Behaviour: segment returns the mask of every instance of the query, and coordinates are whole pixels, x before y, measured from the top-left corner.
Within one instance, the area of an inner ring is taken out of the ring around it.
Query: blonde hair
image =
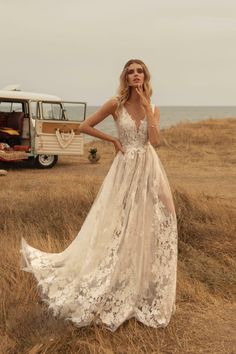
[[[116,99],[118,103],[116,111],[116,114],[129,98],[131,92],[131,88],[128,84],[127,75],[128,77],[128,68],[131,64],[136,63],[141,65],[144,72],[144,80],[143,87],[144,93],[146,97],[149,101],[152,94],[152,90],[150,82],[150,73],[147,67],[143,61],[139,59],[130,59],[124,66],[124,67],[120,75],[120,84],[117,92]]]

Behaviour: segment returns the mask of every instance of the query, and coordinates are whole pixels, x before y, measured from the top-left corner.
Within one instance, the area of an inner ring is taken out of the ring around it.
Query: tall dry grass
[[[19,265],[20,254],[19,250],[21,237],[26,238],[31,245],[46,251],[55,252],[62,251],[78,233],[114,156],[111,145],[102,142],[96,143],[102,153],[102,159],[99,165],[90,165],[85,156],[80,158],[79,163],[74,159],[62,159],[54,169],[47,171],[34,170],[23,164],[8,165],[9,175],[0,179],[1,193],[0,214],[1,218],[0,257],[1,304],[0,319],[0,353],[7,353],[172,353],[234,353],[236,348],[234,320],[236,315],[235,296],[236,263],[235,256],[236,212],[235,197],[223,198],[198,190],[187,189],[184,183],[175,188],[175,167],[184,157],[186,173],[196,165],[208,167],[212,160],[212,166],[221,166],[222,171],[235,173],[235,153],[229,154],[230,149],[236,148],[235,137],[236,120],[204,121],[195,124],[183,123],[163,131],[163,145],[160,152],[167,171],[171,176],[174,200],[177,212],[179,237],[178,252],[177,310],[168,327],[156,329],[145,326],[134,319],[127,321],[113,333],[102,327],[94,325],[78,329],[71,322],[55,319],[42,301],[33,276],[20,270]]]

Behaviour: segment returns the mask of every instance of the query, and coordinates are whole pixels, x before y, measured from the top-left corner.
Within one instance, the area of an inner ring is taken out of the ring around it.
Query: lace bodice
[[[137,124],[134,120],[130,115],[124,106],[122,106],[119,114],[115,122],[117,128],[119,139],[125,151],[126,150],[134,149],[136,150],[145,151],[149,143],[148,137],[147,126],[147,120],[145,116],[140,122],[138,127]],[[153,113],[154,111],[154,104],[152,104]]]

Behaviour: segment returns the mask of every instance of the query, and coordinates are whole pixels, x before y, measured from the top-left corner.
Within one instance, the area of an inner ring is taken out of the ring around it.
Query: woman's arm
[[[146,112],[148,124],[148,135],[150,143],[155,147],[159,147],[160,145],[160,109],[156,106],[155,105],[154,114],[151,107],[150,104],[148,108],[146,108]]]
[[[142,86],[140,86],[136,88],[136,92],[139,94],[140,98],[140,102],[144,109],[146,113],[148,125],[148,137],[151,144],[155,147],[161,146],[160,145],[160,129],[159,125],[160,119],[160,112],[159,108],[155,106],[154,113],[153,112],[151,105],[144,93]]]
[[[83,122],[80,124],[79,128],[80,132],[108,141],[113,143],[118,139],[114,137],[104,133],[94,128],[93,127],[102,121],[108,116],[110,115],[110,114],[114,116],[117,105],[117,103],[116,99],[112,98],[111,98],[104,104],[94,113],[90,116]]]

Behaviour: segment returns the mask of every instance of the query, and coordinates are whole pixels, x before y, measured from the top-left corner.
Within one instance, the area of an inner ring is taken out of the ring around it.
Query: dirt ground
[[[210,119],[194,123],[181,123],[161,131],[161,145],[156,151],[165,169],[173,193],[178,223],[178,265],[176,313],[167,327],[154,329],[143,325],[131,318],[114,333],[108,333],[106,329],[93,326],[78,328],[55,318],[47,312],[47,308],[41,301],[33,276],[22,271],[19,266],[19,250],[21,237],[25,237],[30,244],[47,252],[58,252],[64,249],[75,237],[92,205],[97,192],[115,157],[115,150],[111,143],[101,141],[91,142],[84,145],[84,155],[76,157],[60,157],[57,165],[48,170],[33,169],[27,162],[5,164],[0,162],[0,168],[8,170],[7,176],[0,177],[0,282],[0,353],[17,354],[65,353],[138,354],[142,353],[153,354],[236,354],[236,333],[235,326],[236,306],[235,295],[236,263],[235,259],[236,209],[236,119]],[[91,164],[88,159],[88,150],[95,145],[102,157],[97,164]]]

